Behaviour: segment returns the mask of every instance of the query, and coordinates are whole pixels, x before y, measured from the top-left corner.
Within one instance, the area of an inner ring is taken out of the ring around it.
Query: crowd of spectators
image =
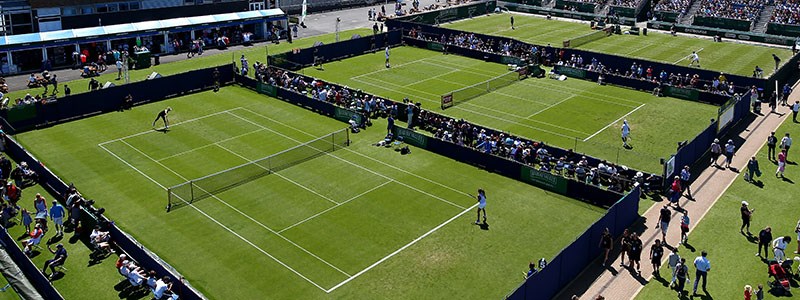
[[[413,29],[407,34],[411,37],[427,41],[438,42],[446,45],[470,49],[490,53],[516,57],[532,62],[537,62],[548,65],[550,61],[554,60],[556,53],[553,47],[549,43],[547,46],[541,47],[524,43],[511,39],[485,37],[472,33],[463,32],[458,34],[444,35],[437,35],[428,33],[424,33],[417,29]]]
[[[770,22],[775,23],[796,25],[794,24],[800,24],[800,1],[796,0],[787,0],[776,4],[776,6],[772,16]]]
[[[543,142],[532,141],[513,135],[498,132],[472,124],[464,120],[459,120],[437,114],[423,109],[421,104],[404,99],[405,110],[393,101],[355,90],[274,68],[265,68],[258,77],[271,84],[306,95],[316,100],[331,103],[363,113],[368,119],[372,118],[405,115],[410,117],[409,128],[427,131],[435,138],[472,148],[485,153],[495,155],[534,167],[539,170],[619,192],[630,190],[636,181],[642,182],[646,179],[643,174],[634,175],[625,167],[604,161],[591,165],[587,157],[569,150],[560,155],[550,154],[564,152],[548,146]]]
[[[680,13],[681,15],[685,14],[688,10],[691,4],[691,0],[662,0],[656,4],[654,9],[655,11],[676,12]]]
[[[650,66],[634,62],[629,69],[620,70],[619,68],[612,69],[601,62],[594,58],[587,62],[579,55],[570,55],[572,56],[559,62],[559,64],[575,68],[579,68],[600,73],[605,76],[611,75],[648,81],[665,85],[683,88],[689,88],[696,89],[720,95],[732,96],[737,93],[735,84],[727,79],[727,77],[722,73],[713,78],[702,78],[697,74],[668,73],[664,70],[659,71]]]
[[[613,6],[625,7],[634,8],[638,6],[639,2],[640,1],[634,0],[614,0],[612,3]]]
[[[756,20],[762,10],[767,3],[767,0],[702,0],[701,7],[697,12],[697,15],[709,17],[735,19],[752,21]]]
[[[178,295],[172,291],[172,283],[169,276],[158,277],[157,273],[152,270],[147,270],[139,265],[125,254],[121,254],[115,264],[119,274],[125,278],[129,284],[122,288],[122,292],[129,296],[137,296],[139,299],[144,294],[152,293],[154,299],[159,299],[163,300],[170,299],[178,299]]]

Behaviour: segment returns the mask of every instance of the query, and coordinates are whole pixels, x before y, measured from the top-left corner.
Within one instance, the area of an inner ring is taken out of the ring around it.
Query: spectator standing
[[[733,158],[735,150],[735,145],[732,139],[729,139],[727,143],[725,145],[726,164],[726,168],[729,168]]]
[[[675,176],[673,182],[671,186],[670,205],[672,204],[676,204],[677,209],[680,209],[680,205],[678,200],[680,199],[681,195],[681,191],[680,178],[679,176]]]
[[[668,205],[664,205],[660,211],[659,219],[659,223],[656,224],[656,228],[660,227],[662,235],[662,240],[666,242],[666,234],[668,230],[670,219],[671,221],[671,210],[670,210]]]
[[[63,235],[63,217],[65,216],[66,212],[63,206],[59,204],[57,200],[52,200],[53,205],[50,209],[49,213],[51,218],[55,225],[57,231],[56,235],[59,236]]]
[[[54,258],[46,261],[42,270],[42,273],[46,276],[48,276],[46,270],[49,267],[53,273],[49,276],[50,280],[56,274],[55,267],[63,265],[69,255],[63,245],[60,243],[56,246],[57,250],[52,250],[49,244],[47,245],[47,249],[54,254]]]
[[[800,220],[799,220],[796,226],[795,233],[796,231],[797,237],[797,250],[793,252],[796,254],[800,254]]]
[[[749,230],[751,218],[752,218],[752,214],[755,210],[748,207],[749,203],[746,201],[742,201],[741,204],[740,210],[742,222],[742,224],[740,228],[740,232],[742,232],[746,227],[747,232],[746,230],[747,235],[752,235]]]
[[[514,30],[515,30],[514,23],[514,16],[512,15],[510,15],[510,19],[511,29]]]
[[[686,210],[685,209],[682,213],[681,224],[681,239],[680,244],[686,244],[686,243],[688,239],[688,234],[690,222],[690,219]]]
[[[413,122],[414,112],[413,105],[410,101],[409,103],[408,101],[406,111],[408,120],[407,121],[408,127],[409,129],[413,129]]]
[[[797,120],[797,115],[800,110],[800,101],[796,101],[792,106],[793,122],[795,123],[799,122]]]
[[[653,267],[653,273],[656,277],[660,277],[659,271],[664,252],[664,249],[659,239],[656,239],[654,244],[651,247],[650,251],[650,255],[651,263]]]
[[[707,258],[707,251],[702,251],[700,256],[699,256],[694,260],[694,264],[696,269],[696,276],[694,281],[693,290],[693,295],[697,296],[697,291],[698,283],[702,277],[702,290],[707,293],[706,287],[707,279],[707,275],[711,268],[710,262]]]
[[[744,290],[744,299],[747,300],[751,300],[752,298],[753,290],[752,292],[752,287],[749,285],[745,285]]]
[[[46,201],[45,199],[41,194],[37,193],[34,200],[34,205],[37,214],[44,212],[45,214],[47,211]]]
[[[755,177],[753,176],[760,176],[761,172],[760,171],[758,162],[755,156],[753,156],[748,162],[747,168],[748,170],[745,180],[751,182],[755,182]]]
[[[781,263],[785,260],[785,249],[788,244],[791,240],[791,237],[787,236],[783,236],[785,237],[779,237],[775,239],[772,243],[772,245],[775,257],[775,260]]]
[[[599,245],[602,250],[604,251],[604,258],[602,262],[602,266],[606,268],[606,262],[607,264],[609,254],[613,247],[613,239],[608,228],[605,228],[602,234]],[[800,249],[800,242],[799,244],[798,249]]]
[[[770,226],[767,226],[759,232],[758,237],[758,251],[755,255],[761,257],[761,250],[763,247],[765,255],[765,259],[769,257],[769,248],[770,244],[773,239]]]
[[[636,274],[641,276],[640,267],[640,263],[641,255],[643,248],[643,244],[636,233],[631,233],[630,246],[629,257],[630,263],[629,267],[632,271],[634,264],[636,265]]]
[[[775,63],[775,71],[777,71],[779,67],[781,60],[777,55],[773,53],[772,56]]]
[[[786,163],[786,150],[781,150],[781,151],[778,155],[778,167],[775,174],[777,178],[779,176],[784,179],[784,174]]]
[[[778,140],[776,136],[775,137],[775,132],[771,132],[770,136],[767,138],[768,154],[768,158],[773,161],[775,160],[775,156],[776,152],[775,151],[777,144]]]
[[[67,96],[71,95],[71,89],[68,87],[69,86],[65,84],[64,87],[64,92],[65,96]]]
[[[717,160],[718,162],[718,158],[722,153],[722,149],[718,139],[714,139],[710,147],[711,156],[711,160],[712,166],[717,167],[718,167]]]
[[[764,285],[760,284],[759,283],[758,288],[755,293],[756,297],[757,300],[762,300],[764,299],[764,295],[763,286]]]
[[[787,132],[780,142],[780,147],[781,149],[786,151],[785,155],[788,160],[788,152],[792,144],[792,140],[790,136],[790,133]]]
[[[25,233],[28,234],[30,233],[30,226],[32,222],[32,218],[26,208],[22,208],[21,211],[21,220],[26,230]]]
[[[783,106],[787,106],[788,97],[791,93],[791,88],[787,82],[783,87],[782,89],[781,100],[781,105]]]
[[[394,120],[393,116],[389,115],[387,118],[387,129],[388,133],[386,134],[392,134],[393,129],[394,125]]]
[[[117,80],[121,80],[123,69],[123,64],[121,60],[117,60],[115,64],[118,71],[118,75],[116,79]]]
[[[685,287],[685,283],[689,280],[688,270],[688,266],[686,266],[686,258],[681,258],[679,263],[676,265],[675,272],[674,276],[677,283],[677,288],[676,286],[677,293],[679,298],[682,298]]]
[[[691,197],[690,182],[691,176],[690,169],[688,165],[686,165],[682,170],[680,175],[681,185],[681,189],[682,189],[681,193],[682,195],[685,190],[687,199],[693,199],[692,195]]]

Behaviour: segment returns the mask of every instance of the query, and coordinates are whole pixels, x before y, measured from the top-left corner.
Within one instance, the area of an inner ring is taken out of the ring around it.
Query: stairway
[[[767,29],[767,25],[769,22],[776,8],[776,5],[767,5],[761,12],[755,22],[755,24],[752,29],[753,32],[761,33],[765,33]]]
[[[700,9],[702,5],[703,0],[694,0],[690,5],[689,9],[684,16],[681,17],[678,21],[679,24],[687,25],[691,25],[693,21],[695,15]]]

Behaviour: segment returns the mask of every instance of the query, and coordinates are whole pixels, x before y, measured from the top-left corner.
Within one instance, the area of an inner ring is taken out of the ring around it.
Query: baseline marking
[[[607,125],[593,134],[583,140],[583,143],[587,141],[598,134],[614,124],[643,107],[646,104],[641,104],[640,106],[636,108],[612,122]]]
[[[690,54],[672,63],[675,64],[676,64],[684,60],[689,58],[692,55]],[[699,53],[701,51],[705,49],[703,48],[698,49],[700,50],[695,51],[695,53]]]
[[[213,113],[203,116],[183,121],[172,124],[172,126],[175,126],[196,121],[210,117],[222,114],[227,113],[234,110],[243,109],[240,107],[230,109]],[[153,130],[147,130],[149,131],[144,131],[119,138],[100,143],[98,146],[101,146],[110,143],[115,142],[134,137],[150,133],[157,132]]]

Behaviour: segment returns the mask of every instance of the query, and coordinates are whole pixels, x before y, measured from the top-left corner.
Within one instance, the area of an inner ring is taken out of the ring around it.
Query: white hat
[[[742,201],[742,204],[748,206],[749,206],[749,203],[746,201]]]

